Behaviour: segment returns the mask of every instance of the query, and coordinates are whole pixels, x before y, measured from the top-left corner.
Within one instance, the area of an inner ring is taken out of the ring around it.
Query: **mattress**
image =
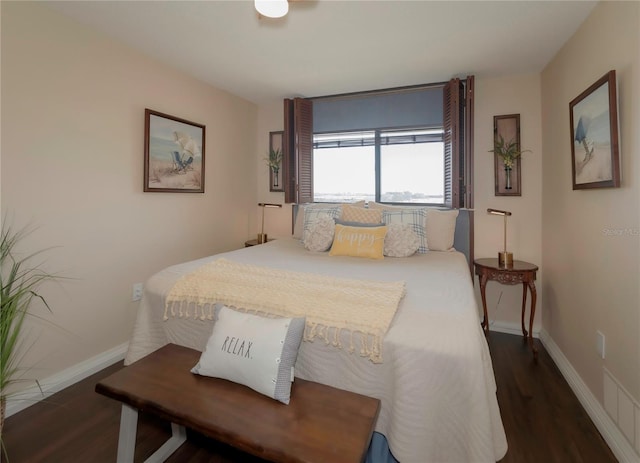
[[[506,454],[507,444],[496,396],[496,386],[488,347],[481,327],[468,264],[464,255],[457,252],[430,252],[409,257],[374,260],[309,252],[296,239],[279,239],[262,245],[237,250],[169,267],[152,276],[146,283],[125,362],[130,364],[168,343],[174,343],[202,351],[212,330],[212,321],[172,317],[163,321],[165,298],[177,279],[206,263],[221,257],[240,263],[354,279],[406,282],[406,293],[383,340],[383,362],[379,364],[319,340],[302,343],[295,367],[295,376],[381,399],[382,407],[375,430],[384,435],[395,458],[404,463],[445,462],[496,462]]]

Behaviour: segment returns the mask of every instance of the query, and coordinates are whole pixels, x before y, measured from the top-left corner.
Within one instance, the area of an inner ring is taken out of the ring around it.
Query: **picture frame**
[[[145,113],[144,158],[144,192],[204,193],[205,179],[205,146],[206,126],[146,108]]]
[[[505,169],[504,164],[500,156],[494,150],[494,162],[495,196],[522,196],[521,179],[521,158],[519,157],[514,160],[513,165],[510,172]],[[494,141],[501,137],[507,142],[515,142],[519,150],[521,149],[520,140],[520,114],[510,114],[494,116],[493,133],[494,131]]]
[[[269,153],[271,153],[278,149],[281,154],[279,168],[275,168],[270,165],[269,168],[269,178],[270,192],[284,192],[282,157],[283,149],[283,141],[284,131],[273,131],[269,133]]]
[[[569,103],[570,115],[572,176],[573,190],[586,189],[620,187],[619,145],[618,132],[616,76],[615,70],[611,70]]]

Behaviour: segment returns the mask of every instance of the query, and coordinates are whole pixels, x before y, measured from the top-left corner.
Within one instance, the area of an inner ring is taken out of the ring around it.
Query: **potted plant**
[[[18,364],[24,354],[23,324],[34,299],[39,299],[50,312],[50,308],[45,299],[38,291],[41,284],[57,277],[41,269],[38,263],[33,264],[33,258],[45,251],[46,249],[22,255],[15,248],[23,238],[32,231],[28,228],[24,228],[18,231],[13,231],[3,220],[0,239],[0,306],[0,442],[2,442],[2,429],[9,386],[24,379],[20,378],[25,369]],[[2,444],[4,454],[4,445]]]
[[[265,160],[272,171],[274,180],[273,186],[278,188],[278,173],[281,165],[282,159],[282,153],[281,149],[277,148],[278,149],[269,149],[268,156]]]
[[[506,142],[500,134],[494,141],[494,149],[488,151],[494,153],[501,158],[505,171],[506,184],[504,189],[511,189],[511,172],[514,164],[518,158],[520,158],[523,153],[531,151],[529,150],[520,150],[519,143],[512,139],[511,141]]]

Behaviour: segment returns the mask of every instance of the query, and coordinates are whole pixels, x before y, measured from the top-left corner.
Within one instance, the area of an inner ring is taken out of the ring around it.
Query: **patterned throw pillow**
[[[404,208],[397,210],[383,210],[383,222],[388,225],[394,223],[409,224],[420,240],[420,245],[417,252],[420,253],[425,253],[428,251],[425,227],[426,213],[426,208]]]
[[[356,207],[347,205],[343,205],[340,219],[344,221],[353,222],[372,224],[378,224],[382,222],[382,210],[371,209],[367,209],[363,207]]]
[[[388,230],[384,242],[384,255],[391,257],[408,257],[416,253],[416,252],[420,246],[420,240],[410,224],[400,223],[393,223],[388,226]]]
[[[292,378],[292,369],[295,363],[305,327],[305,318],[269,318],[247,313],[242,313],[221,305],[216,305],[216,318],[211,335],[197,365],[190,372],[197,374],[224,379],[248,386],[258,392],[286,404],[290,402],[290,393]]]
[[[306,249],[310,251],[321,252],[327,251],[331,246],[334,238],[335,224],[334,219],[327,215],[319,217],[312,225],[310,229],[304,231],[303,244]]]
[[[383,259],[384,240],[387,230],[387,226],[371,227],[354,227],[350,226],[336,225],[333,243],[329,255],[332,256],[344,256],[363,257],[375,259]]]
[[[305,208],[304,217],[304,223],[303,228],[302,237],[304,237],[304,233],[311,229],[311,228],[318,218],[323,217],[329,217],[333,219],[339,218],[341,209],[339,205],[335,207],[323,208],[317,207],[309,208]]]

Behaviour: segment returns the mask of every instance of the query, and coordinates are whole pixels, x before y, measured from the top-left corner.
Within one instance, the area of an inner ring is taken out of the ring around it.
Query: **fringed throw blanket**
[[[213,319],[214,303],[220,303],[250,312],[287,317],[306,317],[304,340],[311,341],[318,337],[338,348],[342,348],[341,335],[344,329],[350,334],[350,352],[355,351],[354,336],[359,337],[360,355],[368,358],[375,363],[382,363],[382,340],[389,327],[405,291],[405,282],[390,282],[344,279],[314,274],[288,271],[231,262],[222,258],[204,265],[179,279],[167,295],[164,320],[171,316]]]

